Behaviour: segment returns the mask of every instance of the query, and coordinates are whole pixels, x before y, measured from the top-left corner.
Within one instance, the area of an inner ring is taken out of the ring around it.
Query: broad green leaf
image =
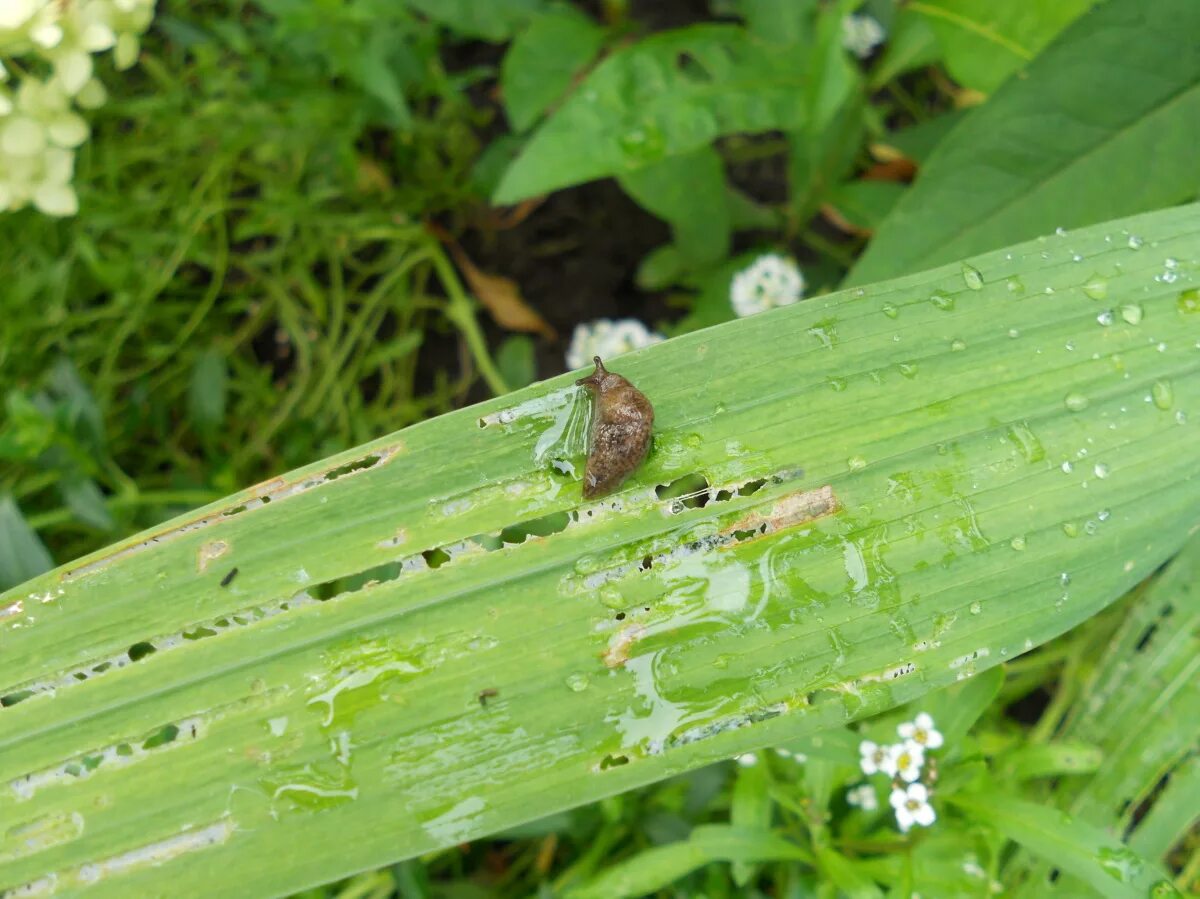
[[[619,177],[619,184],[641,206],[671,224],[675,246],[689,264],[698,265],[717,261],[727,254],[732,235],[732,227],[722,160],[714,148],[708,146],[673,157]]]
[[[59,483],[59,488],[65,502],[78,520],[98,529],[106,531],[115,530],[115,523],[105,501],[105,497],[94,480],[77,472],[70,472],[63,475]]]
[[[942,53],[935,35],[924,17],[912,11],[911,6],[905,6],[901,10],[887,39],[882,54],[870,72],[870,84],[873,90],[881,89],[896,77],[906,72],[932,64],[940,58]]]
[[[956,126],[967,113],[962,109],[941,114],[929,120],[890,133],[884,141],[886,145],[899,151],[907,158],[919,164],[923,164],[949,132]]]
[[[1093,5],[1093,0],[1056,0],[1052,3],[1032,2],[1028,0],[914,0],[906,9],[924,16],[941,46],[946,67],[954,78],[964,86],[988,93],[993,91],[1012,74],[1028,64],[1056,35]]]
[[[826,201],[848,222],[861,229],[873,230],[879,226],[907,189],[905,185],[890,181],[857,180],[841,184],[834,188]]]
[[[850,282],[859,284],[900,274],[1054,231],[1057,227],[1072,228],[1194,198],[1200,190],[1200,171],[1194,148],[1200,144],[1200,50],[1194,36],[1200,32],[1200,5],[1189,0],[1109,0],[1081,18],[1028,67],[1027,77],[1012,80],[963,120],[930,157],[915,185],[897,205],[851,273]]]
[[[587,884],[566,893],[567,899],[621,899],[646,895],[669,884],[703,865],[718,861],[735,861],[745,863],[780,860],[803,860],[809,857],[804,849],[769,831],[757,831],[721,825],[700,825],[686,841],[649,849],[627,861],[614,865]]]
[[[770,779],[765,763],[756,763],[739,767],[734,783],[730,813],[730,824],[735,828],[761,832],[770,831],[773,805],[768,790]],[[735,883],[740,887],[745,887],[752,879],[756,870],[753,864],[743,861],[735,861],[732,866],[732,873]]]
[[[403,0],[409,7],[461,36],[497,43],[510,39],[546,8],[543,0],[455,0]]]
[[[740,0],[739,13],[745,21],[748,29],[754,36],[763,40],[788,45],[798,45],[804,42],[810,30],[812,17],[817,8],[817,0]]]
[[[532,339],[523,335],[514,335],[505,339],[496,352],[496,364],[506,384],[515,388],[526,386],[535,380],[536,372],[535,345]]]
[[[593,70],[566,102],[538,129],[503,178],[495,194],[496,203],[508,203],[586,181],[635,171],[659,161],[704,147],[723,134],[794,128],[802,121],[805,63],[794,48],[758,41],[741,28],[729,25],[699,25],[655,35],[611,55]]]
[[[201,434],[210,435],[218,429],[224,420],[226,409],[228,385],[228,368],[225,356],[218,348],[210,348],[199,355],[193,367],[189,386],[188,401],[189,416],[192,423]]]
[[[53,561],[43,543],[26,521],[15,501],[7,492],[0,492],[0,587],[10,588],[53,568]],[[0,601],[0,622],[5,616],[7,602]]]
[[[279,894],[472,839],[764,746],[793,743],[979,674],[1087,619],[1151,573],[1186,540],[1200,498],[1193,451],[1200,392],[1200,319],[1187,299],[1200,267],[1200,206],[1187,206],[1078,232],[1068,246],[1033,242],[869,288],[826,296],[664,342],[613,362],[656,406],[654,452],[617,495],[584,504],[578,484],[586,403],[569,374],[421,424],[262,484],[42,576],[0,598],[0,820],[30,837],[0,861],[0,889],[56,878],[57,889],[100,897],[168,893]],[[680,478],[701,476],[710,484],[705,503],[658,497]]]
[[[570,7],[560,7],[538,16],[516,36],[502,63],[500,82],[509,123],[515,131],[525,131],[552,104],[566,93],[576,75],[589,64],[603,44],[604,31],[584,14]]]
[[[951,797],[950,801],[974,815],[980,822],[991,826],[1056,867],[1079,879],[1101,895],[1121,899],[1151,895],[1166,897],[1181,894],[1171,889],[1166,872],[1151,860],[1145,859],[1100,828],[1053,809],[999,792],[962,794]]]
[[[1072,741],[1029,745],[1016,748],[1002,761],[1014,778],[1022,780],[1033,778],[1095,772],[1103,760],[1103,752],[1096,747],[1086,743]]]

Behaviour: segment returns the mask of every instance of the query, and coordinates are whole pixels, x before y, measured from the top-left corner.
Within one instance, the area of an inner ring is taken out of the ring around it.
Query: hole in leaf
[[[709,483],[703,475],[698,473],[693,473],[677,479],[668,484],[656,486],[656,494],[660,500],[673,500],[684,508],[702,508],[709,502]]]
[[[128,656],[131,662],[136,662],[152,654],[157,651],[155,646],[148,642],[143,641],[133,644],[128,651]]]
[[[179,727],[174,724],[168,724],[145,740],[142,745],[142,749],[149,750],[154,749],[173,742],[177,737],[179,733]]]
[[[606,770],[610,768],[622,766],[629,763],[628,757],[624,755],[615,755],[609,754],[600,762],[600,770]]]

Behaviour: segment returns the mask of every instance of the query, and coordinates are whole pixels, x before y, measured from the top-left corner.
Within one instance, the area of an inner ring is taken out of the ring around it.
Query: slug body
[[[644,460],[650,447],[654,415],[653,408],[648,399],[624,377],[606,370],[600,357],[594,357],[595,370],[590,376],[577,380],[577,385],[588,388],[594,395],[594,414],[583,484],[583,495],[585,499],[598,497],[618,487]]]

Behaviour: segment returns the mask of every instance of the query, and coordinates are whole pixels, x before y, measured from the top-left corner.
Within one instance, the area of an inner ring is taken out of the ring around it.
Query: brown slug
[[[577,380],[576,384],[590,389],[595,397],[594,414],[583,484],[583,496],[587,499],[598,497],[618,487],[644,460],[650,448],[654,411],[648,399],[624,377],[606,370],[600,357],[594,356],[595,370],[590,376]]]

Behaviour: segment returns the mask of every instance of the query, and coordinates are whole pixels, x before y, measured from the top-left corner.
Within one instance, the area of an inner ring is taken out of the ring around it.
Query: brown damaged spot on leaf
[[[741,531],[759,531],[761,536],[799,525],[836,512],[839,506],[831,486],[825,485],[816,489],[788,494],[778,499],[768,508],[758,508],[751,511],[745,516],[722,530],[721,534],[729,534]]]
[[[221,540],[207,542],[201,546],[197,553],[197,567],[199,572],[203,573],[207,568],[211,562],[223,555],[229,550],[229,546],[228,542]]]
[[[635,624],[622,629],[611,642],[604,654],[603,661],[608,668],[616,668],[622,666],[629,659],[629,649],[645,634],[645,628],[641,625]]]

